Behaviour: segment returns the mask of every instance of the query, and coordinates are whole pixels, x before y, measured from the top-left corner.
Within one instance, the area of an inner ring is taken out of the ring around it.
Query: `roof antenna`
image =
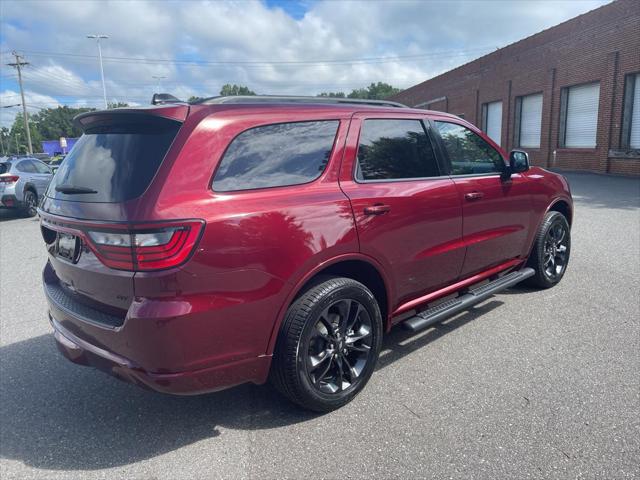
[[[172,95],[165,93],[157,93],[153,95],[151,102],[152,105],[159,105],[175,103],[185,103]]]

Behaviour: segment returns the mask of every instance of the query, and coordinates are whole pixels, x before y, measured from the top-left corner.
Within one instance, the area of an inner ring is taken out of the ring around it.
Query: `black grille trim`
[[[95,324],[102,327],[117,328],[123,325],[125,317],[112,315],[98,310],[79,302],[73,298],[58,284],[44,282],[44,287],[45,293],[50,302],[60,309],[73,316],[86,322]]]

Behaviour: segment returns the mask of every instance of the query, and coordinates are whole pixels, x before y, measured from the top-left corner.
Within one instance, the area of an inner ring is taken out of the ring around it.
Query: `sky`
[[[605,0],[435,1],[383,0],[355,1],[326,0],[166,1],[57,1],[1,0],[0,7],[0,126],[10,126],[19,110],[20,99],[16,70],[6,65],[14,60],[11,51],[18,51],[29,64],[22,71],[29,112],[59,105],[103,107],[103,102],[96,40],[86,39],[87,34],[102,34],[110,36],[101,42],[108,101],[147,104],[158,89],[181,98],[218,95],[223,83],[243,84],[260,94],[314,95],[324,91],[347,91],[380,81],[406,88],[609,2]]]

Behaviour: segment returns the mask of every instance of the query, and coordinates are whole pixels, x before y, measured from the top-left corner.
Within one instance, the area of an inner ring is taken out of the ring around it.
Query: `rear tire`
[[[21,213],[25,217],[34,217],[37,213],[37,195],[31,190],[25,190],[23,198],[23,205]]]
[[[362,284],[352,279],[340,277],[326,277],[311,287],[292,303],[287,312],[281,328],[275,349],[271,373],[271,380],[277,390],[294,402],[307,409],[319,412],[326,412],[339,408],[353,399],[364,387],[374,370],[381,346],[382,334],[382,319],[378,304],[370,290]]]
[[[532,250],[527,265],[535,270],[535,274],[523,283],[533,287],[545,289],[555,286],[563,277],[569,261],[571,245],[570,228],[566,218],[560,212],[552,211],[546,214],[537,232]]]

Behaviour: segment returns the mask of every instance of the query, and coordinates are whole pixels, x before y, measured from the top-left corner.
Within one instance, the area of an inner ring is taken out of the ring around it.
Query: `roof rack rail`
[[[397,102],[382,100],[359,99],[326,97],[302,96],[256,95],[252,96],[219,96],[202,99],[192,103],[194,104],[214,104],[267,103],[298,103],[307,104],[311,103],[316,104],[354,104],[376,106],[382,106],[400,108],[410,108],[405,105]]]

